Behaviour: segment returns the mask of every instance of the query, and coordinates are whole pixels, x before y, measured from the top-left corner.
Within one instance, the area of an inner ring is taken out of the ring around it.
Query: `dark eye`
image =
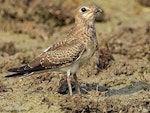
[[[81,8],[81,11],[84,12],[86,11],[86,8]]]

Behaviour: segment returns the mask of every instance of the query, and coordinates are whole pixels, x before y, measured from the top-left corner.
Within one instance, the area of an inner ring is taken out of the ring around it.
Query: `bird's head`
[[[77,7],[75,18],[75,22],[84,22],[82,21],[89,22],[94,22],[96,14],[98,13],[102,13],[102,10],[99,8],[95,6],[91,6],[85,5],[87,6],[82,6],[78,8]]]

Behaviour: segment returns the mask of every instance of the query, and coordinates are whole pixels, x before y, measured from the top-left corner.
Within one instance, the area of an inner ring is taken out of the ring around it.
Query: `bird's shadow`
[[[145,82],[134,82],[136,83],[132,83],[132,84],[119,89],[114,89],[108,90],[107,94],[108,96],[119,95],[124,95],[131,94],[137,92],[141,90],[150,91],[150,84],[149,84]]]
[[[108,87],[104,85],[105,86],[100,86],[97,84],[96,83],[88,84],[81,85],[81,93],[83,94],[87,94],[89,90],[90,91],[95,90],[99,92],[107,92],[105,93],[109,96],[118,95],[124,95],[131,94],[137,92],[141,90],[150,91],[150,84],[143,82],[134,82],[136,83],[132,83],[132,84],[119,89],[111,89]],[[62,83],[60,87],[59,87],[57,92],[64,95],[64,94],[68,94],[69,92],[68,86],[66,81],[65,83],[64,81],[63,85]],[[74,94],[76,93],[75,88],[75,83],[73,82],[70,84],[72,85],[72,89]]]
[[[87,94],[89,90],[90,91],[95,90],[102,92],[103,92],[108,90],[106,86],[99,86],[95,83],[91,84],[85,84],[80,86],[81,93],[83,94]],[[69,92],[68,86],[66,81],[65,83],[64,81],[63,85],[62,83],[60,87],[59,87],[57,92],[61,94],[68,94]],[[71,82],[72,88],[73,93],[75,94],[76,93],[75,88],[75,83],[73,82]]]

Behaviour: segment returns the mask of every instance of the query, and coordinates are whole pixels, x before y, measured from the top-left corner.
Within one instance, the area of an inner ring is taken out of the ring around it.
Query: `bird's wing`
[[[84,51],[85,50],[85,46],[76,39],[72,40],[65,40],[55,44],[52,46],[51,46],[48,48],[42,53],[38,56],[32,61],[27,65],[31,68],[31,70],[36,71],[36,67],[37,69],[37,71],[47,69],[51,69],[64,67],[69,65],[79,59],[81,55]]]
[[[32,68],[39,66],[43,67],[41,68],[44,69],[42,68],[48,69],[46,68],[51,69],[61,67],[63,67],[69,65],[78,59],[79,59],[84,50],[84,45],[77,40],[73,40],[69,41],[66,40],[59,42],[48,48],[42,53],[38,56],[32,61],[27,65]]]
[[[64,40],[51,46],[44,51],[44,52],[39,55],[33,60],[26,65],[20,67],[14,68],[7,69],[9,70],[7,71],[14,72],[16,73],[14,74],[5,76],[7,77],[11,77],[20,76],[22,75],[31,73],[36,71],[40,71],[48,69],[52,69],[64,67],[69,65],[78,60],[85,50],[85,45],[79,42],[80,40],[75,39],[73,40]]]

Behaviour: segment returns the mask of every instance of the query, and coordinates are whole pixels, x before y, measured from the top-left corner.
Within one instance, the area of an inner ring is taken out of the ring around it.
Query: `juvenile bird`
[[[43,52],[37,56],[37,57],[27,64],[23,66],[15,68],[11,68],[7,71],[14,72],[16,73],[9,75],[5,76],[8,77],[12,77],[30,74],[35,72],[49,70],[59,70],[65,72],[67,72],[67,81],[70,95],[72,95],[72,89],[70,79],[70,75],[72,75],[75,81],[75,88],[78,94],[80,94],[80,87],[78,82],[77,79],[76,73],[82,65],[86,63],[93,55],[95,51],[98,44],[95,27],[94,25],[95,17],[97,13],[102,13],[101,9],[95,6],[86,5],[78,8],[77,9],[75,13],[75,23],[72,29],[71,29],[63,40],[56,43],[50,46]]]

